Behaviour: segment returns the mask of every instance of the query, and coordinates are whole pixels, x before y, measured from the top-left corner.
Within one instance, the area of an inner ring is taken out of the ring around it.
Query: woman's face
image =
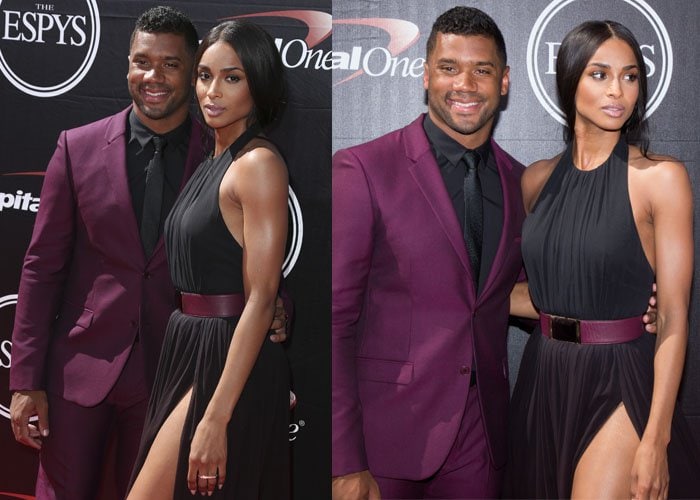
[[[616,38],[611,38],[602,44],[590,59],[579,80],[575,99],[576,107],[576,118],[575,127],[577,131],[584,131],[591,127],[612,131],[620,130],[633,113],[639,94],[639,72],[645,69],[639,67],[631,47],[625,42]]]
[[[229,130],[235,135],[240,135],[246,128],[246,121],[254,105],[243,66],[236,52],[228,43],[220,41],[213,44],[205,50],[198,65],[195,88],[201,110],[207,124],[220,132]]]

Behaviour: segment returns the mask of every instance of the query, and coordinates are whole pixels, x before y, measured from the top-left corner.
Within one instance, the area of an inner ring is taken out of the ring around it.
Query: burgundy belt
[[[181,310],[184,314],[201,317],[230,317],[239,316],[243,311],[245,304],[245,297],[243,293],[235,294],[209,295],[202,295],[193,293],[179,292]]]
[[[540,313],[540,322],[542,334],[553,339],[583,344],[614,344],[628,342],[639,338],[644,332],[642,317],[635,317],[616,320],[602,321],[580,320]]]

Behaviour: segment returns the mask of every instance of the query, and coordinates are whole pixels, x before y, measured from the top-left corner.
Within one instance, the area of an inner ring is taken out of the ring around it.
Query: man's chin
[[[480,130],[484,124],[480,119],[481,118],[473,115],[472,119],[465,120],[463,116],[455,116],[451,113],[439,113],[438,116],[441,120],[444,126],[448,127],[455,132],[464,135],[470,135]]]
[[[454,131],[462,135],[470,135],[480,130],[480,128],[478,125],[470,124],[463,124],[452,122],[447,125]]]
[[[487,124],[488,120],[483,120],[481,116],[474,116],[473,119],[465,120],[463,116],[458,119],[452,119],[447,123],[450,128],[463,135],[471,135],[481,130]]]
[[[141,105],[137,105],[138,108],[143,115],[152,120],[157,120],[162,119],[167,117],[171,114],[169,109],[157,107],[157,108],[150,106]]]

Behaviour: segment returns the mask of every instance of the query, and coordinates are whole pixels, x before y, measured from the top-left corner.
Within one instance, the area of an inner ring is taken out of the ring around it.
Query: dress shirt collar
[[[464,154],[468,149],[449,136],[434,123],[427,113],[423,123],[424,130],[437,156],[442,155],[454,167],[458,166]],[[480,169],[488,164],[491,147],[490,140],[487,139],[483,144],[474,149],[479,155],[481,160],[479,164]]]
[[[133,108],[129,114],[128,122],[129,124],[129,143],[136,141],[141,146],[141,150],[147,146],[153,136],[160,135],[152,131],[139,120]],[[187,145],[191,125],[191,121],[188,117],[183,123],[171,131],[161,136],[166,139],[168,144],[173,145]]]

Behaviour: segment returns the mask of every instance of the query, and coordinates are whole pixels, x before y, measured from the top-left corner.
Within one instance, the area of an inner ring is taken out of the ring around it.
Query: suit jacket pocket
[[[396,361],[359,357],[356,358],[357,368],[357,375],[360,380],[390,383],[405,385],[411,383],[413,376],[413,363],[409,362]]]
[[[75,305],[64,301],[61,312],[57,320],[57,334],[67,333],[68,337],[72,337],[79,334],[90,327],[93,321],[94,314],[92,310]]]

